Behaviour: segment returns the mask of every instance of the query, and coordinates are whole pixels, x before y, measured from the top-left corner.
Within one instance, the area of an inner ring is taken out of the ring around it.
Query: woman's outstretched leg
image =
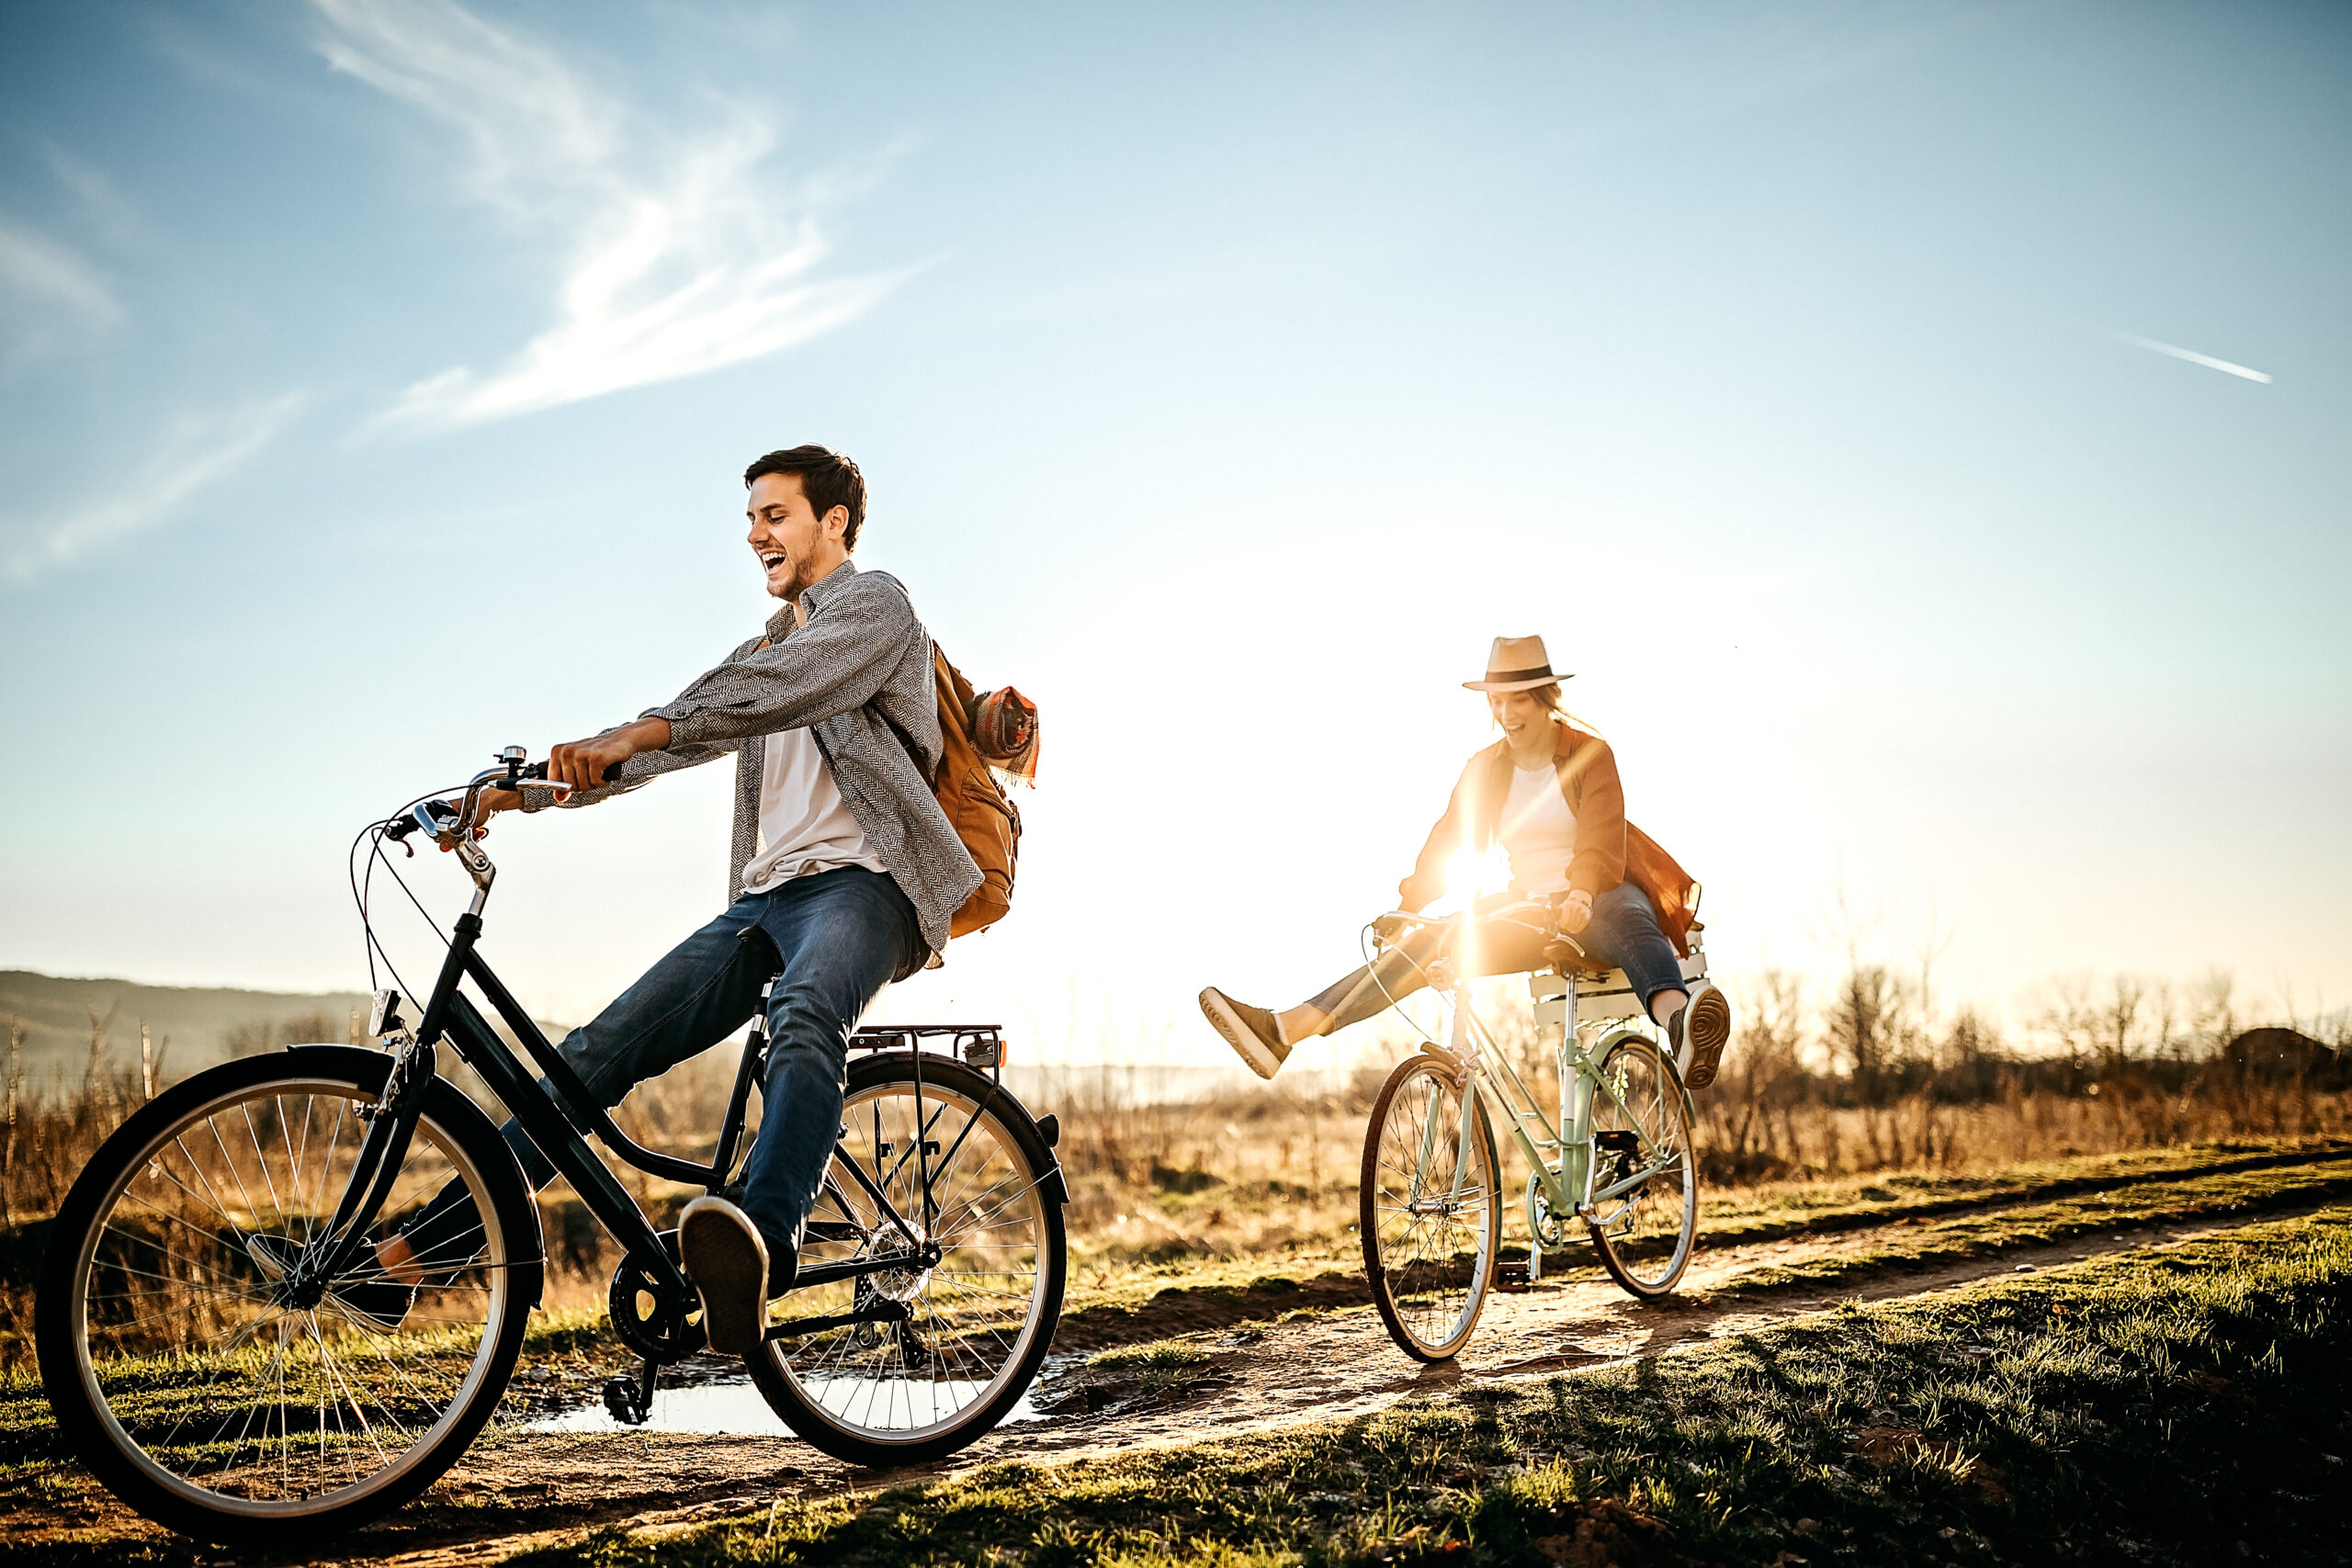
[[[1450,922],[1419,928],[1367,965],[1361,966],[1306,1001],[1279,1013],[1238,1001],[1213,986],[1203,990],[1199,1000],[1207,1020],[1261,1077],[1271,1079],[1296,1044],[1371,1019],[1429,985],[1428,964],[1449,945],[1458,929]],[[1499,897],[1484,908],[1476,928],[1470,973],[1478,976],[1512,973],[1542,966],[1543,927],[1527,917],[1528,906]]]
[[[1205,1017],[1242,1058],[1262,1078],[1272,1078],[1295,1045],[1374,1016],[1394,1001],[1423,987],[1427,982],[1421,967],[1442,942],[1442,935],[1426,928],[1367,965],[1363,965],[1301,1004],[1278,1013],[1234,998],[1214,986],[1202,990],[1199,1000]]]

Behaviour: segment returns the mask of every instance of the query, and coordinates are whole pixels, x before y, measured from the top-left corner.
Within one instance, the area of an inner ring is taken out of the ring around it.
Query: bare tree
[[[22,1082],[21,1050],[27,1032],[13,1015],[8,1021],[9,1047],[5,1086],[6,1119],[4,1141],[0,1141],[0,1226],[13,1228],[13,1171]]]
[[[94,1096],[101,1084],[106,1037],[119,1009],[119,1000],[111,1003],[103,1018],[94,1006],[86,1008],[90,1024],[89,1048],[85,1078],[85,1094]]]

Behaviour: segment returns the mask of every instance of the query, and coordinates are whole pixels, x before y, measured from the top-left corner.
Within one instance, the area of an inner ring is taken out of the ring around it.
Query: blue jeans
[[[1645,1007],[1658,992],[1688,988],[1672,946],[1664,935],[1648,895],[1635,884],[1623,882],[1594,897],[1590,923],[1573,937],[1594,964],[1623,969]],[[1312,998],[1308,1004],[1329,1015],[1334,1031],[1375,1016],[1391,1003],[1427,986],[1422,968],[1453,942],[1456,927],[1450,923],[1419,929],[1368,966],[1361,967]],[[1548,968],[1542,951],[1547,941],[1543,919],[1520,896],[1505,894],[1480,899],[1468,969],[1472,976],[1492,976]]]
[[[666,954],[589,1023],[567,1034],[558,1050],[603,1106],[617,1105],[634,1086],[718,1043],[752,1016],[762,986],[777,974],[766,1008],[770,1045],[763,1093],[763,1120],[746,1167],[741,1205],[774,1250],[797,1243],[837,1139],[842,1103],[848,1036],[884,987],[922,963],[925,951],[913,906],[888,874],[849,866],[797,879],[765,894],[747,895]],[[409,1229],[411,1243],[422,1256],[439,1239],[475,1224],[470,1203],[458,1185],[436,1199]],[[533,1190],[546,1187],[557,1171],[515,1120],[502,1129]]]

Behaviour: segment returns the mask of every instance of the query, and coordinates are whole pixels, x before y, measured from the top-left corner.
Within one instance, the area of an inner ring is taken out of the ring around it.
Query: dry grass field
[[[1741,1027],[1716,1085],[1697,1097],[1709,1225],[1738,1213],[1810,1211],[1849,1179],[1883,1173],[1939,1179],[2075,1156],[2242,1138],[2299,1142],[2352,1135],[2352,1089],[2342,1017],[2311,1032],[2240,1026],[2224,984],[2178,988],[2134,981],[2053,986],[2030,1038],[2006,1042],[1966,1009],[1937,1022],[1915,983],[1858,966],[1826,998],[1810,998],[1792,976],[1770,973],[1740,989]],[[1399,1046],[1371,1047],[1354,1069],[1171,1103],[1136,1103],[1132,1078],[1084,1070],[1048,1082],[1035,1109],[1058,1112],[1071,1196],[1070,1310],[1146,1298],[1174,1284],[1194,1289],[1313,1277],[1356,1267],[1357,1168],[1368,1107]],[[51,1215],[95,1147],[159,1083],[95,1034],[79,1080],[6,1075],[0,1135],[0,1368],[29,1363],[29,1291]],[[734,1066],[724,1046],[637,1091],[619,1112],[623,1127],[652,1147],[694,1155],[709,1147]],[[547,1307],[560,1315],[597,1311],[618,1255],[586,1212],[560,1183],[540,1200],[551,1262]],[[1500,1043],[1541,1098],[1556,1095],[1556,1072],[1499,989],[1490,1010]],[[237,1055],[303,1039],[345,1037],[348,1020],[326,1016],[254,1022],[230,1043]],[[628,1173],[647,1210],[664,1219],[692,1195],[686,1189]],[[1507,1190],[1526,1174],[1506,1138]]]
[[[1353,1067],[1154,1102],[1150,1071],[1030,1072],[1023,1091],[1061,1119],[1073,1263],[1054,1353],[1033,1393],[1038,1414],[927,1470],[883,1473],[831,1463],[788,1437],[635,1431],[548,1435],[534,1420],[585,1402],[625,1359],[603,1315],[615,1249],[563,1187],[540,1195],[550,1278],[503,1417],[425,1497],[330,1549],[336,1558],[381,1562],[1213,1563],[1631,1562],[1885,1561],[1933,1540],[1925,1562],[2086,1561],[2330,1561],[2308,1544],[2343,1528],[2345,1292],[2352,1266],[2352,1108],[2343,1027],[2244,1029],[2226,1007],[2189,1010],[2145,987],[2061,995],[2030,1036],[2005,1042],[1966,1012],[1930,1027],[1917,1000],[1862,975],[1816,1003],[1781,976],[1751,987],[1724,1076],[1700,1097],[1701,1249],[1675,1298],[1634,1303],[1603,1279],[1580,1243],[1548,1256],[1540,1290],[1497,1299],[1457,1362],[1424,1369],[1396,1355],[1367,1304],[1358,1243],[1356,1173],[1369,1104],[1402,1045],[1375,1043]],[[0,1521],[19,1561],[155,1565],[216,1560],[123,1509],[58,1452],[29,1345],[31,1287],[58,1202],[94,1149],[165,1076],[94,1035],[81,1073],[0,1086]],[[639,1141],[684,1154],[707,1148],[735,1063],[724,1048],[639,1089],[619,1117]],[[232,1055],[345,1032],[347,1022],[328,1017],[254,1022]],[[1498,1039],[1541,1096],[1556,1087],[1529,1030],[1504,1025]],[[630,1173],[639,1201],[665,1218],[691,1193]],[[289,1540],[270,1561],[311,1562],[319,1547]]]

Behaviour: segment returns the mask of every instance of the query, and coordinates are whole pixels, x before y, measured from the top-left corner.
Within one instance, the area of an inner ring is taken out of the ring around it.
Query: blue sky
[[[274,3],[194,7],[15,5],[0,14],[0,966],[298,987],[360,982],[341,849],[359,822],[521,740],[535,752],[667,698],[764,612],[740,524],[741,467],[768,447],[819,439],[856,456],[875,491],[864,562],[895,571],[967,671],[1035,696],[1047,728],[1014,918],[884,1004],[895,1012],[990,1011],[1064,1050],[1216,1059],[1189,999],[1203,982],[1286,1005],[1345,966],[1487,724],[1464,680],[1497,632],[1542,632],[1623,761],[1633,815],[1702,876],[1719,968],[1833,963],[1842,900],[1878,951],[1947,940],[1939,983],[2021,1019],[2049,975],[2229,971],[2269,1010],[2340,1006],[2352,993],[2352,635],[2346,618],[2352,17],[2336,6],[864,7]],[[561,1017],[592,1009],[716,905],[728,780],[710,769],[609,807],[501,829],[492,951],[529,999]]]

